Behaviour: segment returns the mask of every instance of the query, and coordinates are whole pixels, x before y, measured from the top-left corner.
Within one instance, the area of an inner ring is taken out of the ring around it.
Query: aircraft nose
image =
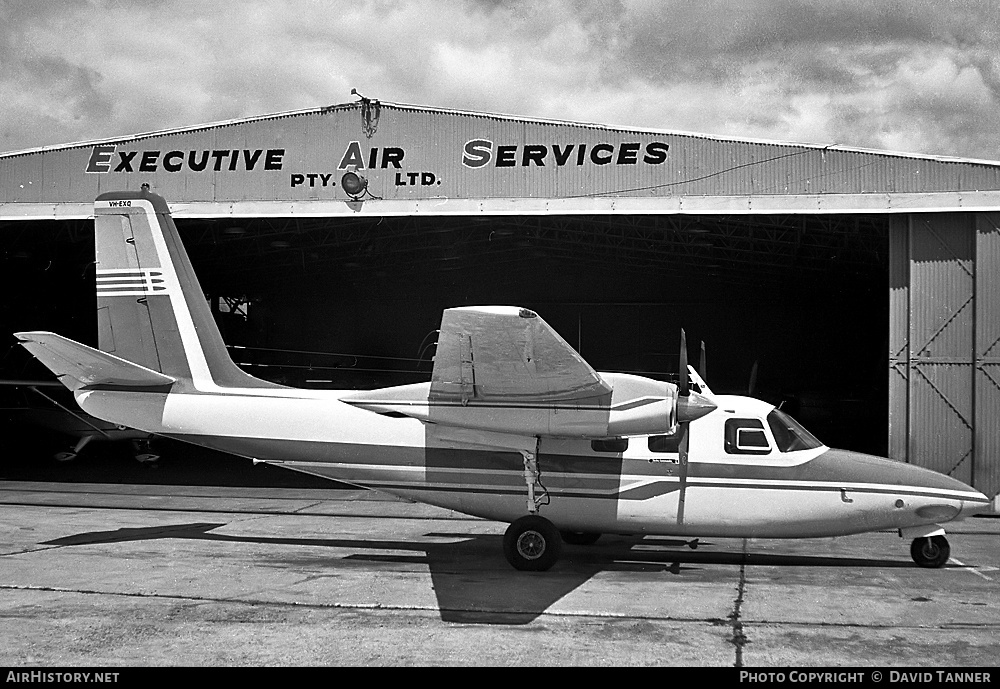
[[[931,470],[908,464],[904,464],[906,471],[905,478],[914,485],[938,491],[941,499],[915,509],[918,516],[942,522],[969,517],[990,510],[990,499],[984,494],[960,480]]]
[[[715,410],[717,406],[710,398],[698,393],[692,392],[687,397],[678,397],[677,404],[677,420],[679,423],[690,422],[702,417]]]
[[[926,468],[879,457],[841,450],[831,450],[823,456],[825,460],[833,463],[859,482],[892,486],[904,486],[920,492],[924,499],[916,511],[918,516],[942,522],[990,510],[990,500],[981,492],[957,479]]]
[[[934,489],[941,489],[950,493],[953,498],[959,501],[958,513],[954,516],[966,517],[988,510],[990,506],[990,499],[984,494],[971,486],[956,478],[942,474],[932,470],[917,466],[906,464],[909,479],[916,485]]]
[[[976,494],[967,499],[963,499],[960,513],[962,517],[966,517],[993,511],[993,507],[992,502],[989,497],[982,493],[969,487],[970,492]]]

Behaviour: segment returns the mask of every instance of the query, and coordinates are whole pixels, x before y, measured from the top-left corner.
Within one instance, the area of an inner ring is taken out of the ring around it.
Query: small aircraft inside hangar
[[[99,192],[149,188],[166,197],[227,338],[236,358],[257,376],[319,387],[384,387],[428,378],[434,329],[443,307],[513,302],[538,311],[598,369],[670,376],[677,370],[676,332],[684,326],[692,340],[706,342],[712,388],[781,402],[828,444],[888,455],[950,474],[993,496],[1000,490],[1000,432],[981,421],[1000,406],[995,344],[1000,335],[993,304],[997,287],[987,275],[997,262],[1000,167],[998,163],[606,127],[364,101],[117,139],[0,155],[0,226],[6,289],[24,296],[2,308],[7,332],[44,328],[86,342],[97,341],[93,299],[92,202]],[[6,377],[43,376],[19,351],[4,357]]]

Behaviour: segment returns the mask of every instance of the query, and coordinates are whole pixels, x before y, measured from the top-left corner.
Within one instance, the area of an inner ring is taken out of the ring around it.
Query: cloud
[[[710,134],[818,142],[1000,159],[1000,33],[996,0],[938,3],[927,0],[829,0],[671,1],[468,0],[461,2],[362,0],[341,4],[304,0],[219,0],[209,4],[193,1],[67,0],[0,7],[0,147],[6,150],[146,131],[349,101],[351,89],[388,101],[637,127],[698,131]]]
[[[848,1],[727,3],[709,0],[701,3],[674,3],[653,12],[655,3],[628,6],[610,23],[597,22],[592,28],[602,44],[617,51],[619,59],[605,61],[609,73],[618,79],[626,75],[645,83],[651,92],[685,91],[695,96],[690,101],[700,108],[705,87],[726,94],[703,119],[710,131],[735,135],[828,142],[936,153],[1000,157],[1000,92],[997,88],[998,7],[992,2],[953,3],[945,6],[921,0],[873,3]]]

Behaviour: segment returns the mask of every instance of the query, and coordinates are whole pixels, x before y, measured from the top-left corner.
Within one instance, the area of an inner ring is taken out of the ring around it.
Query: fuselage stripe
[[[907,486],[887,484],[815,483],[800,481],[738,479],[721,480],[697,478],[686,481],[689,490],[693,488],[716,489],[764,489],[788,491],[883,494],[896,496],[903,495],[948,499],[958,499],[974,502],[988,502],[970,493],[941,489],[917,489]],[[561,479],[580,480],[586,478],[608,481],[614,475],[579,474],[571,472],[542,471],[542,480],[550,482],[546,489],[552,494],[571,492],[598,497],[617,497],[633,500],[625,494],[636,489],[661,484],[661,493],[675,492],[680,483],[679,477],[646,477],[621,475],[621,486],[604,489],[563,489],[552,483]],[[447,474],[466,475],[470,473],[508,478],[515,487],[523,484],[523,472],[514,470],[481,470],[440,467],[357,464],[330,462],[282,461],[274,463],[298,467],[334,466],[346,470],[359,470],[367,472],[411,474]],[[391,483],[395,486],[406,486],[412,489],[491,491],[505,494],[509,492],[505,487],[459,482],[448,484],[436,482],[398,480]],[[377,488],[376,482],[365,483]]]

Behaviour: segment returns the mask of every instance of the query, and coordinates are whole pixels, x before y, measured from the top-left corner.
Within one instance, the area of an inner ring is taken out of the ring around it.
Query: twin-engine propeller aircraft
[[[601,533],[750,538],[822,537],[892,529],[913,540],[911,555],[921,567],[942,567],[950,551],[941,524],[987,509],[988,497],[957,480],[916,466],[826,447],[787,414],[754,398],[714,395],[693,368],[677,385],[620,373],[596,373],[536,312],[512,307],[455,308],[444,311],[431,382],[360,392],[292,389],[251,377],[230,360],[163,198],[144,191],[103,194],[95,202],[99,351],[49,332],[16,333],[21,343],[56,374],[86,412],[100,419],[509,524],[503,540],[507,561],[519,570],[547,570],[557,561],[563,543],[592,543]],[[686,372],[686,346],[681,345],[682,372]]]

